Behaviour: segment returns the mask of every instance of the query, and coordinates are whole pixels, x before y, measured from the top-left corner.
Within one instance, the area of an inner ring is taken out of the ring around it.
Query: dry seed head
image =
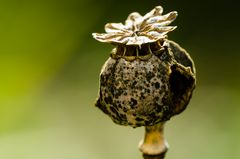
[[[170,119],[173,115],[181,113],[186,107],[192,95],[195,85],[195,69],[193,61],[187,52],[174,42],[167,39],[167,33],[175,29],[175,26],[167,26],[177,17],[177,12],[171,12],[165,15],[161,15],[163,10],[161,6],[157,6],[150,12],[143,16],[136,12],[130,14],[127,19],[124,26],[122,23],[110,23],[106,24],[105,29],[107,33],[101,34],[93,33],[94,38],[100,42],[111,43],[117,46],[112,50],[111,55],[102,68],[100,75],[100,83],[99,94],[96,105],[116,123],[122,125],[129,125],[133,127],[144,126],[150,126]]]

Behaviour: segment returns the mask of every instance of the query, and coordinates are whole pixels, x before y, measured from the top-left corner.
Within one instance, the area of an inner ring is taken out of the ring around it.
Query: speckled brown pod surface
[[[94,38],[100,41],[113,44],[115,47],[112,51],[110,56],[102,68],[100,75],[100,83],[99,94],[96,105],[116,123],[122,125],[129,125],[133,127],[146,126],[151,126],[169,120],[173,115],[181,113],[186,107],[192,95],[192,91],[194,90],[196,81],[194,64],[187,52],[176,43],[167,39],[167,33],[175,29],[175,26],[167,26],[177,17],[177,12],[171,12],[162,16],[162,7],[158,6],[142,17],[139,13],[134,13],[130,14],[124,26],[122,23],[110,23],[105,26],[106,34],[93,33]]]
[[[161,51],[160,48],[153,52],[152,56],[147,60],[143,60],[137,59],[133,61],[129,61],[123,58],[116,59],[111,57],[107,60],[102,69],[100,75],[100,85],[99,96],[96,105],[98,107],[105,113],[109,115],[115,123],[123,125],[129,125],[134,127],[155,125],[160,122],[170,119],[170,117],[183,111],[187,105],[191,97],[191,93],[195,86],[194,69],[193,63],[186,51],[181,48],[175,43],[171,41],[164,41],[168,44]]]

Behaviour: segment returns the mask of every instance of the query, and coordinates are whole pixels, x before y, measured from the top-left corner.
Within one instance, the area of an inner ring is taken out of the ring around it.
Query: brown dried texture
[[[144,138],[139,144],[139,149],[143,154],[148,155],[156,155],[165,154],[167,151],[169,146],[168,145],[167,141],[165,140],[163,130],[164,132],[164,121],[163,123],[159,123],[152,126],[146,126],[145,129],[145,134]]]
[[[186,107],[191,97],[195,84],[195,70],[193,62],[187,52],[174,42],[165,40],[166,43],[164,48],[152,50],[152,56],[147,60],[136,59],[132,61],[127,60],[123,58],[117,58],[115,59],[110,57],[106,62],[103,67],[100,74],[100,85],[99,96],[96,105],[98,107],[105,113],[110,116],[115,123],[123,125],[129,125],[133,127],[154,125],[156,124],[170,119],[170,117],[183,111]]]

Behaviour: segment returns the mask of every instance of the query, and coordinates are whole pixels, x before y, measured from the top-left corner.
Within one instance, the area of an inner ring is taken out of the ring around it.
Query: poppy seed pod
[[[105,29],[106,33],[93,33],[93,37],[100,42],[111,43],[116,47],[111,51],[111,55],[102,68],[100,75],[100,80],[99,95],[95,105],[111,118],[116,123],[122,125],[129,125],[133,127],[146,126],[151,126],[168,120],[174,115],[181,113],[186,107],[191,97],[196,84],[194,63],[188,53],[175,42],[168,40],[167,33],[174,30],[176,26],[168,26],[171,22],[175,20],[177,16],[177,12],[171,12],[162,16],[163,10],[161,6],[157,6],[150,12],[143,16],[135,12],[129,15],[124,25],[121,23],[110,23],[106,24]]]

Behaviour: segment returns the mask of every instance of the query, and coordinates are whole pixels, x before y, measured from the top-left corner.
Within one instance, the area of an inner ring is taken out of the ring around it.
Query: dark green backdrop
[[[129,13],[136,11],[144,14],[157,5],[162,5],[166,13],[173,10],[178,11],[179,15],[177,19],[173,24],[179,27],[169,34],[169,39],[176,41],[190,53],[195,62],[197,71],[197,87],[187,110],[179,116],[173,118],[166,126],[166,136],[171,146],[166,159],[240,159],[240,115],[240,84],[240,62],[239,27],[240,23],[239,2],[231,0],[225,1],[212,1],[206,0],[198,1],[176,0],[143,1],[137,0],[58,0],[0,0],[0,158],[7,159],[134,159],[140,159],[142,155],[138,152],[137,145],[143,135],[143,128],[134,129],[116,125],[100,111],[93,106],[97,94],[98,84],[98,75],[102,65],[109,55],[112,46],[94,41],[91,35],[92,32],[104,32],[103,26],[108,22],[124,22]]]

